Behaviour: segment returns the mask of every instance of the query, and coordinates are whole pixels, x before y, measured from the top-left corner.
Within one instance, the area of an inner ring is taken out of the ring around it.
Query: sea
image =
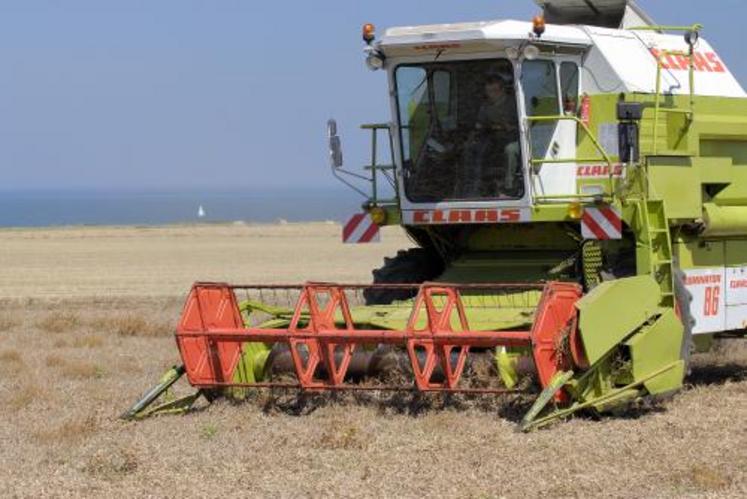
[[[268,189],[225,191],[167,191],[66,190],[22,191],[0,191],[0,227],[94,226],[111,225],[150,225],[241,222],[250,223],[289,223],[319,221],[343,222],[359,211],[364,198],[342,187],[303,189],[273,188]]]

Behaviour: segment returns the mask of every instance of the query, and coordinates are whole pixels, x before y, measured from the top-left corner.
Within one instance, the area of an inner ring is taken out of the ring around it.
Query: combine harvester
[[[375,285],[352,286],[333,283],[309,283],[297,286],[236,286],[212,283],[194,284],[175,334],[183,362],[124,416],[131,418],[188,410],[199,397],[245,396],[247,389],[279,386],[306,390],[417,390],[425,392],[514,393],[528,371],[532,372],[540,393],[521,426],[528,430],[583,410],[606,412],[681,390],[692,350],[707,350],[716,336],[744,336],[747,325],[747,95],[714,49],[700,36],[701,26],[658,26],[631,0],[537,0],[545,13],[531,22],[499,21],[393,28],[377,41],[372,24],[363,27],[368,67],[388,73],[393,121],[389,124],[363,126],[373,136],[373,158],[362,174],[344,170],[336,123],[328,123],[333,173],[347,182],[366,181],[364,210],[343,229],[346,242],[375,241],[381,226],[401,225],[419,248],[402,251],[374,273]],[[184,373],[197,394],[177,400],[163,400],[162,395]],[[382,165],[376,157],[381,144],[391,146],[392,165]],[[493,383],[472,375],[486,362],[496,375]],[[410,378],[405,386],[388,384],[390,369]]]

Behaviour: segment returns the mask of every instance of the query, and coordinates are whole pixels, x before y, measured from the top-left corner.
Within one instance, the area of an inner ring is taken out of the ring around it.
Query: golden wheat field
[[[239,405],[221,401],[185,416],[163,417],[136,423],[121,422],[117,417],[170,366],[179,361],[172,333],[185,294],[194,280],[230,281],[242,284],[320,280],[365,282],[383,257],[411,244],[397,228],[385,231],[382,245],[355,247],[339,244],[339,226],[326,224],[264,226],[229,225],[146,228],[73,228],[0,231],[0,497],[741,497],[747,495],[747,348],[738,342],[721,343],[714,353],[699,356],[686,390],[666,403],[617,418],[582,417],[527,435],[515,431],[522,406],[518,400],[463,400],[458,397],[398,400],[361,396],[312,397],[281,401],[262,393]]]

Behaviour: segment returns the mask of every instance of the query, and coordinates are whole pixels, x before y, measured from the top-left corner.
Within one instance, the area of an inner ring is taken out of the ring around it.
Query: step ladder
[[[640,200],[639,205],[639,216],[643,231],[642,232],[643,239],[641,243],[646,246],[650,273],[660,285],[662,293],[662,306],[673,307],[675,303],[674,286],[674,260],[671,235],[666,214],[664,200]]]

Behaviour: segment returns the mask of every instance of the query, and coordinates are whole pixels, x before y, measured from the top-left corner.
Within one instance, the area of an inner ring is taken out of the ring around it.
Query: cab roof
[[[512,46],[516,47],[528,42],[538,46],[547,53],[585,53],[584,62],[588,93],[610,93],[631,92],[652,93],[656,92],[657,70],[656,54],[663,51],[686,52],[689,48],[681,34],[665,34],[655,30],[617,29],[596,26],[547,24],[545,33],[539,38],[533,35],[533,23],[513,20],[491,21],[390,28],[375,47],[391,60],[432,60],[434,53],[445,59],[451,56],[495,54]],[[698,95],[745,98],[747,95],[714,48],[704,38],[700,38],[695,48],[696,65],[694,93]],[[688,64],[676,56],[667,56],[663,60],[662,93],[678,95],[688,94],[690,88]]]
[[[526,41],[533,28],[532,23],[513,20],[495,20],[492,21],[429,25],[406,27],[397,27],[388,29],[379,44],[380,49],[386,53],[397,48],[416,47],[426,48],[446,44],[454,46],[471,44],[504,46]],[[582,28],[577,26],[547,25],[546,31],[542,38],[541,42],[584,47],[592,46],[592,41]]]

